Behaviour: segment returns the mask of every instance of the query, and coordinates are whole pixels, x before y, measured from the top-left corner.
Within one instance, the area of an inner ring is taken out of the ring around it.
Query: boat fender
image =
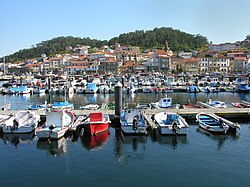
[[[173,121],[172,124],[172,128],[175,133],[178,134],[179,129],[178,126],[178,122],[177,121]]]
[[[137,118],[134,118],[132,124],[133,122],[133,130],[137,130]]]

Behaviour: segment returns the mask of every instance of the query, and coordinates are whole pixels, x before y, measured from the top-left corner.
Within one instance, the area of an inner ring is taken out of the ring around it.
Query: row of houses
[[[247,51],[231,51],[223,54],[219,53],[203,52],[198,53],[193,51],[187,53],[183,52],[175,55],[169,48],[165,48],[165,50],[155,50],[151,52],[141,53],[137,46],[133,48],[129,47],[120,47],[113,51],[100,51],[90,54],[85,53],[83,54],[65,54],[57,55],[52,58],[48,58],[44,55],[39,59],[34,59],[24,62],[20,62],[2,67],[6,72],[10,73],[20,74],[28,72],[33,74],[40,73],[53,73],[57,74],[66,72],[72,75],[90,74],[94,73],[103,74],[117,74],[149,72],[156,71],[164,73],[169,73],[167,72],[175,73],[196,74],[219,73],[225,75],[235,73],[248,73],[250,70],[250,53]]]

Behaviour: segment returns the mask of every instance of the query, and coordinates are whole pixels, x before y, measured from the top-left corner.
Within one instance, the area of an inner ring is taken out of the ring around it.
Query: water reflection
[[[159,135],[158,140],[159,144],[168,145],[173,149],[175,149],[173,150],[177,149],[177,146],[181,144],[188,144],[188,141],[187,136],[167,136]]]
[[[118,160],[118,162],[127,164],[130,161],[136,160],[140,160],[144,159],[145,152],[146,148],[147,140],[147,136],[139,135],[127,135],[125,136],[120,129],[116,129],[115,147],[114,148],[115,155]]]
[[[16,147],[20,144],[27,143],[33,142],[31,141],[33,140],[35,136],[35,132],[33,131],[32,133],[18,134],[1,134],[0,136],[3,141],[5,144],[9,144],[10,143]]]
[[[82,129],[81,135],[80,136],[82,145],[88,150],[97,149],[101,148],[103,145],[108,139],[110,135],[110,134],[109,130],[107,130],[101,133],[95,134],[97,135],[92,135],[92,136],[88,133]]]
[[[217,150],[220,151],[224,146],[226,142],[226,140],[232,139],[233,140],[238,140],[240,136],[240,134],[235,131],[228,131],[227,134],[216,134],[209,132],[205,130],[200,127],[197,128],[197,132],[198,132],[202,134],[206,135],[211,138],[217,142]]]
[[[87,103],[96,103],[97,94],[87,94],[85,95],[87,99]]]
[[[47,152],[48,156],[59,156],[64,155],[67,151],[67,143],[65,138],[63,137],[58,140],[40,140],[40,138],[37,142],[37,149],[44,150],[48,151]]]

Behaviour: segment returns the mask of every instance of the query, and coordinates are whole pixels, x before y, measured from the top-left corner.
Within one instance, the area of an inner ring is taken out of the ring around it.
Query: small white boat
[[[155,108],[159,109],[160,108],[170,108],[179,109],[180,105],[181,104],[173,104],[172,106],[172,98],[166,97],[164,98],[163,98],[158,102],[152,102],[151,105]]]
[[[147,124],[141,110],[137,109],[128,109],[124,111],[123,111],[120,116],[121,127],[122,131],[126,134],[147,134],[148,125]]]
[[[101,85],[98,90],[99,93],[102,94],[110,93],[111,91],[108,85]]]
[[[18,93],[22,95],[23,94],[29,94],[33,92],[33,88],[30,88],[26,86],[20,86],[19,88],[19,92]]]
[[[36,104],[34,103],[26,108],[29,110],[44,110],[52,106],[51,104],[47,104],[47,101],[46,101],[42,104]]]
[[[96,110],[100,108],[101,107],[97,104],[87,104],[89,105],[81,106],[80,109],[83,110]]]
[[[226,106],[225,102],[219,101],[213,101],[210,99],[209,99],[207,104],[211,106],[213,108],[227,108],[227,104]]]
[[[65,110],[62,110],[58,111],[47,111],[46,114],[46,121],[44,125],[36,130],[36,134],[39,139],[58,139],[62,137],[67,132],[71,125],[73,125],[75,117],[73,113]]]
[[[38,123],[40,120],[40,116],[37,112],[33,111],[24,110],[17,112],[17,113],[6,120],[4,122],[2,125],[3,127],[3,133],[29,133],[33,131],[37,128]]]
[[[215,116],[202,112],[201,112],[196,115],[196,119],[199,124],[200,127],[208,131],[216,133],[226,133],[229,128],[229,126],[221,120]]]
[[[34,89],[33,92],[35,94],[45,94],[46,90],[46,88],[41,87],[43,88],[38,87]]]
[[[187,135],[189,126],[185,120],[184,118],[183,118],[179,115],[175,113],[165,112],[160,112],[156,114],[155,113],[154,119],[158,127],[161,134],[170,135],[176,135],[174,134],[181,135]]]

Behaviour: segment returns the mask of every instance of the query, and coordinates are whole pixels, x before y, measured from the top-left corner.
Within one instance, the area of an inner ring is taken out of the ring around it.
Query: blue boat
[[[250,91],[250,86],[249,88],[248,84],[244,83],[242,83],[237,87],[237,91],[240,92],[245,93],[249,93]]]
[[[54,102],[52,106],[52,109],[56,110],[67,109],[69,110],[74,109],[74,104],[70,103],[67,101],[62,101],[60,102]]]
[[[197,86],[191,85],[192,86],[188,86],[187,91],[190,93],[198,93],[199,92],[199,88]]]
[[[89,94],[93,94],[97,93],[98,88],[96,84],[94,83],[88,83],[86,88],[85,93]]]

